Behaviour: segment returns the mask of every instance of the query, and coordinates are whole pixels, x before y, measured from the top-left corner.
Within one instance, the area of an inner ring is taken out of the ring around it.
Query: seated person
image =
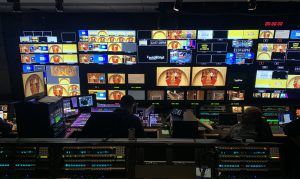
[[[231,140],[255,139],[253,140],[257,141],[271,141],[273,136],[272,137],[272,132],[270,127],[267,121],[264,120],[262,116],[262,112],[259,108],[252,106],[248,108],[247,108],[242,116],[242,120],[237,124],[232,127],[228,133],[220,137],[222,138],[220,139]]]
[[[110,138],[128,138],[128,129],[133,128],[135,129],[135,137],[138,138],[144,137],[144,130],[141,123],[139,118],[133,114],[133,112],[135,105],[134,99],[131,95],[126,95],[121,98],[120,104],[120,108],[116,110],[112,113],[93,113],[91,117],[87,122],[82,131],[81,137],[87,137]]]
[[[13,124],[9,122],[5,122],[1,117],[0,120],[0,132],[2,133],[1,136],[4,137],[10,137],[10,132],[12,132],[12,130]]]

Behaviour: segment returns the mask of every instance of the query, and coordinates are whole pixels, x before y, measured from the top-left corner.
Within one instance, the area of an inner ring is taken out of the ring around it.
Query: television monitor
[[[243,90],[228,90],[227,93],[227,99],[230,100],[244,100],[245,96],[245,91]]]
[[[172,100],[170,101],[175,100],[184,100],[184,91],[182,90],[167,90],[167,100]]]
[[[261,30],[260,29],[259,38],[268,39],[274,38],[274,30]]]
[[[153,30],[152,33],[152,39],[167,39],[167,30]]]
[[[191,63],[192,59],[192,51],[190,50],[171,50],[170,53],[170,58],[169,56],[170,62],[171,63],[177,63],[181,64],[186,63]]]
[[[213,30],[198,30],[198,34],[197,39],[203,40],[212,39],[213,39]]]
[[[123,55],[108,55],[108,63],[111,64],[123,64]]]
[[[106,80],[105,73],[87,73],[88,84],[105,84],[106,82]]]
[[[167,60],[167,55],[168,51],[167,48],[160,46],[139,46],[138,49],[138,57],[139,63],[167,63],[168,59]]]
[[[24,93],[25,98],[37,97],[41,97],[45,95],[45,84],[43,74],[43,72],[33,72],[31,73],[26,73],[22,74],[23,83],[23,87]]]
[[[289,39],[290,31],[291,30],[276,30],[275,33],[275,38],[278,39]]]
[[[150,100],[164,100],[164,91],[162,90],[148,90],[147,99]]]
[[[132,55],[123,55],[123,60],[124,64],[128,65],[132,65],[137,63],[137,61],[136,56]]]
[[[109,73],[107,74],[108,84],[125,84],[125,74],[123,73]]]
[[[292,89],[300,89],[300,75],[288,75],[287,86],[287,88]]]
[[[197,59],[197,63],[210,63],[212,58],[212,55],[210,54],[197,54],[196,61]]]
[[[197,51],[200,52],[211,52],[212,50],[212,43],[198,43],[197,46]]]
[[[217,100],[221,101],[222,100],[223,102],[224,98],[224,94],[225,94],[223,90],[208,90],[206,93],[206,99],[208,100],[212,100],[212,101],[216,100],[219,101]]]
[[[143,90],[128,90],[128,95],[130,95],[136,100],[145,100],[145,91]]]
[[[242,30],[228,30],[228,39],[243,39],[244,33],[244,31]]]
[[[288,112],[283,112],[285,113],[279,113],[278,115],[279,123],[280,125],[285,124],[287,124],[293,121],[294,119],[294,117],[292,113]]]
[[[126,96],[126,94],[125,90],[108,90],[108,100],[121,100],[121,99],[125,94]]]
[[[76,33],[74,32],[62,32],[61,35],[62,42],[76,42]]]
[[[258,39],[259,34],[259,30],[244,30],[243,33],[243,39]]]
[[[145,82],[145,74],[128,74],[128,84],[144,84]]]
[[[287,71],[283,71],[267,70],[257,70],[256,76],[255,87],[256,88],[265,88],[274,89],[278,88],[279,89],[283,89],[287,87],[287,77],[288,79]]]
[[[232,113],[242,113],[242,108],[243,110],[242,106],[232,106]]]
[[[225,86],[226,76],[227,71],[227,67],[193,67],[192,70],[192,80],[191,85],[194,86]]]
[[[213,33],[213,38],[216,39],[226,39],[228,36],[228,31],[226,30],[214,30]]]
[[[190,67],[157,67],[157,71],[156,82],[157,86],[189,86],[190,82]]]
[[[96,100],[106,100],[107,99],[107,95],[106,90],[88,90],[88,93],[91,94],[96,94]]]
[[[219,125],[234,125],[238,123],[238,121],[237,114],[233,113],[220,113],[218,117],[219,123]]]
[[[217,52],[227,52],[228,43],[213,43],[212,46],[212,51]]]
[[[196,47],[196,41],[194,40],[168,40],[167,43],[167,49],[174,49],[172,50],[177,49],[195,49]]]
[[[290,35],[290,39],[300,39],[300,30],[292,30]]]
[[[79,96],[78,99],[78,103],[80,108],[93,107],[95,105],[94,100],[94,95],[87,95],[85,96]]]
[[[204,90],[188,90],[187,93],[187,100],[204,100]]]
[[[67,66],[63,65],[49,65],[47,66],[46,67],[47,87],[47,92],[48,96],[76,96],[80,95],[80,90],[79,71],[79,67],[74,65],[72,67],[71,65]]]

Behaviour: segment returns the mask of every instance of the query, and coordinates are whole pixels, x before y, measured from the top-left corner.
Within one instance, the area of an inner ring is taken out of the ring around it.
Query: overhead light
[[[253,11],[256,10],[257,4],[256,0],[248,0],[248,9],[249,11]]]
[[[63,4],[63,0],[55,0],[56,13],[57,12],[63,12],[64,10]]]
[[[173,10],[177,12],[179,12],[182,5],[183,0],[176,0],[174,4]]]

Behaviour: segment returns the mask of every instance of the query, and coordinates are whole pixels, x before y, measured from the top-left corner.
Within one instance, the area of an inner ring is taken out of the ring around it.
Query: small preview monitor
[[[121,73],[108,73],[107,80],[108,78],[108,84],[125,84],[125,74]]]
[[[192,59],[192,51],[190,50],[171,50],[170,53],[170,58],[169,56],[170,62],[171,63],[177,63],[182,64],[187,63],[191,63]]]
[[[151,100],[164,100],[164,91],[162,90],[149,90],[147,96],[149,97],[146,99]]]
[[[281,124],[287,124],[293,121],[293,119],[294,119],[292,114],[290,112],[286,112],[284,113],[280,113],[278,114],[279,124],[283,125]]]
[[[144,84],[145,82],[145,75],[143,74],[128,74],[128,84]]]
[[[85,96],[80,96],[78,97],[79,107],[82,108],[89,107],[93,107],[94,105],[94,96],[92,95],[89,95]]]
[[[87,77],[89,85],[90,84],[105,84],[106,82],[106,80],[105,73],[87,73]]]
[[[130,95],[136,100],[145,100],[145,91],[143,90],[128,90],[128,95]]]

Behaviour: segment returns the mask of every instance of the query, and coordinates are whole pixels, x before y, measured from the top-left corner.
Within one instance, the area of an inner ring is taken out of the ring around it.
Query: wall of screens
[[[273,28],[268,30],[249,29],[239,30],[80,30],[72,32],[38,31],[23,31],[19,38],[19,58],[24,73],[36,71],[44,71],[45,78],[47,85],[47,95],[52,96],[71,96],[95,93],[98,101],[119,101],[124,94],[130,94],[140,101],[172,102],[177,101],[243,101],[257,98],[268,99],[281,99],[296,98],[293,94],[300,89],[300,70],[291,64],[297,64],[300,59],[300,30],[277,30]]]

